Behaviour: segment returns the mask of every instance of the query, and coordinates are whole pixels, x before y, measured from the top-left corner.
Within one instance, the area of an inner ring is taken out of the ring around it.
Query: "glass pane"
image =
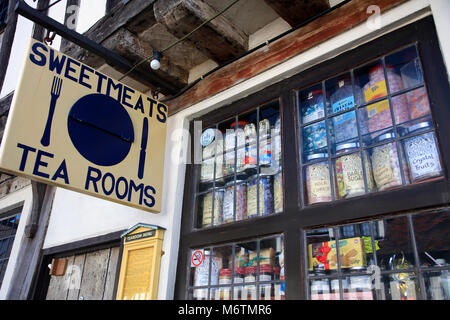
[[[330,293],[330,284],[328,279],[319,279],[317,280],[311,280],[310,283],[310,299],[313,300],[331,300]]]
[[[412,182],[421,181],[435,177],[442,176],[443,172],[437,143],[435,135],[432,131],[425,134],[405,139],[403,142],[405,152],[405,156],[407,161]],[[427,122],[423,122],[415,126],[420,126],[424,124],[428,124]]]
[[[266,174],[273,174],[279,171],[281,163],[281,121],[279,111],[279,105],[277,100],[260,108],[259,123],[258,134],[259,132],[259,158],[260,172]]]
[[[389,275],[384,276],[382,282],[385,290],[383,299],[387,300],[416,300],[420,299],[420,291],[418,282],[416,274],[411,272],[407,272],[403,273],[396,273]]]
[[[390,189],[398,187],[402,185],[402,170],[406,184],[409,184],[409,176],[405,159],[400,147],[400,157],[399,155],[396,143],[395,142],[375,147],[369,150],[374,180],[378,191],[390,190]],[[377,141],[379,142],[384,141],[388,141],[394,136],[393,133],[386,133],[379,137]],[[402,163],[402,169],[400,167],[400,160]]]
[[[448,235],[450,232],[450,212],[446,210],[438,213],[427,213],[412,216],[418,252],[422,267],[436,267],[447,266],[450,261],[450,239]]]
[[[383,100],[378,102],[374,103],[360,109],[359,110],[361,134],[363,138],[365,145],[370,145],[377,142],[379,136],[380,136],[387,132],[392,131],[392,118],[388,100]]]
[[[319,162],[308,165],[304,167],[304,175],[306,195],[305,202],[309,204],[313,204],[317,203],[328,202],[332,200],[332,191],[331,186],[330,173],[328,161],[324,162]],[[312,157],[316,157],[319,159],[327,158],[327,154],[317,154],[309,156],[309,159],[316,160]]]
[[[223,212],[224,188],[211,188],[197,197],[197,227],[202,228],[208,227],[214,225],[220,225],[223,221]],[[212,214],[214,209],[214,215]]]
[[[424,279],[426,288],[427,298],[429,300],[450,300],[450,270],[444,270],[442,271],[430,272],[424,273]]]
[[[190,267],[190,285],[196,287],[200,286],[217,285],[218,283],[219,268],[221,264],[220,258],[215,256],[211,260],[210,249],[208,248],[204,249],[199,249],[191,250],[190,257],[189,257],[191,262]],[[209,271],[211,267],[211,278]]]
[[[234,179],[234,174],[235,166],[236,164],[236,175],[240,175],[244,172],[245,149],[245,139],[244,128],[247,123],[246,121],[239,121],[237,122],[232,120],[227,122],[226,122],[219,125],[219,129],[225,133],[224,138],[224,149],[223,170],[223,174],[225,183],[230,181]]]
[[[428,119],[431,114],[428,96],[427,92],[425,87],[422,87],[415,90],[405,93],[408,105],[410,117],[412,119],[421,119],[423,118]],[[393,98],[394,110],[397,103],[396,97]]]
[[[355,71],[355,83],[362,89],[361,92],[363,103],[369,103],[387,96],[387,87],[385,79],[384,71],[381,60],[377,60],[362,67],[356,70]]]
[[[327,152],[327,143],[326,126],[325,121],[321,121],[305,127],[304,127],[302,131],[303,147],[303,153],[304,161],[306,162],[311,154]]]
[[[337,272],[337,263],[335,245],[335,241],[333,229],[324,228],[322,229],[312,230],[306,232],[306,238],[308,249],[308,268],[310,275],[317,276],[322,276],[328,274]]]
[[[211,280],[211,284],[227,285],[231,285],[232,273],[232,246],[213,247],[213,254],[214,258],[218,263],[218,274],[212,273]],[[231,300],[231,286],[227,286],[225,287],[213,288],[211,291],[211,299],[216,300]],[[213,275],[218,277],[216,279],[212,279]]]
[[[354,276],[346,278],[347,286],[347,293],[344,298],[347,300],[375,300],[375,291],[373,290],[373,286],[371,277],[367,275],[361,276]]]
[[[375,191],[375,186],[369,159],[368,154],[366,150],[362,150],[363,158],[361,154],[358,150],[359,143],[349,143],[345,144],[339,145],[337,151],[338,156],[335,160],[336,175],[337,183],[337,191],[339,195],[339,198],[349,198],[360,195],[365,193],[365,184],[363,166],[365,171],[367,188],[369,193]],[[357,151],[359,152],[348,154],[347,153],[352,151]],[[338,155],[345,152],[345,154],[341,156]]]
[[[345,143],[354,142],[358,141],[358,130],[356,120],[356,114],[354,110],[334,117],[329,120],[329,124],[330,132],[332,133],[331,138],[331,148],[334,152],[338,145]]]
[[[423,83],[423,76],[422,71],[417,53],[416,46],[411,46],[407,48],[392,54],[386,57],[386,66],[391,66],[393,72],[395,72],[393,79],[389,78],[389,84],[391,93],[404,89],[414,87]],[[401,83],[396,84],[397,81]]]
[[[378,224],[378,236],[374,238],[377,240],[376,245],[378,246],[377,251],[377,265],[383,270],[393,270],[410,269],[415,266],[415,261],[411,241],[408,221],[406,217],[399,217],[401,218],[396,218],[384,220],[382,224]]]
[[[325,85],[327,92],[327,97],[329,102],[327,110],[329,115],[349,110],[355,107],[355,105],[359,105],[360,89],[358,85],[352,86],[351,75],[348,73],[343,75],[326,81]],[[353,95],[356,94],[356,97]]]
[[[322,91],[322,83],[304,90],[299,93],[299,97],[301,109],[301,123],[308,123],[319,119],[324,117],[324,101]]]

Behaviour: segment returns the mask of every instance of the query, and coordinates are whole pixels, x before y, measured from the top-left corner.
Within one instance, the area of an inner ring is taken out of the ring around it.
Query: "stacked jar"
[[[232,181],[226,184],[224,192],[223,201],[222,219],[223,223],[228,223],[234,221],[234,211],[236,211],[236,221],[242,220],[247,217],[247,186],[244,180],[237,180],[236,183]],[[234,197],[235,187],[236,189],[236,207]]]
[[[236,175],[240,176],[244,173],[245,159],[245,136],[244,129],[246,124],[247,126],[247,121],[238,121],[237,126],[235,121],[230,126],[230,127],[225,134],[224,142],[224,157],[223,174],[225,181],[229,181],[234,179],[234,169],[236,165]]]
[[[211,188],[207,192],[203,197],[203,200],[200,213],[202,218],[202,227],[207,227],[213,225],[217,225],[222,223],[223,214],[223,210],[224,190],[221,188],[214,188],[216,189]],[[214,201],[214,208],[213,210],[213,199]],[[214,209],[214,214],[212,215]]]
[[[202,154],[202,159],[203,159],[201,167],[200,182],[202,188],[212,187],[215,179],[215,185],[218,186],[223,184],[223,140],[221,132],[211,128],[204,131],[201,136]],[[215,177],[214,174],[214,169],[215,171]]]
[[[340,144],[336,146],[336,153],[338,156],[336,160],[336,174],[339,194],[340,198],[348,198],[360,195],[365,193],[365,187],[362,160],[360,153],[358,150],[359,146],[359,142],[348,143]],[[368,192],[373,192],[374,186],[372,172],[368,159],[366,151],[363,151],[364,167],[367,180],[367,186]],[[344,153],[346,155],[339,156]]]
[[[403,174],[406,184],[410,183],[405,159],[402,153],[398,154],[396,142],[393,142],[379,146],[374,147],[372,151],[371,158],[372,168],[374,180],[379,191],[388,190],[402,185],[402,177],[400,163],[401,162],[403,170]],[[386,141],[395,137],[395,132],[389,132],[380,135],[375,140],[376,143]]]
[[[365,85],[363,89],[365,101],[367,103],[383,97],[387,97],[388,92],[386,83],[384,70],[382,65],[378,65],[370,69],[369,74],[369,82]],[[381,128],[387,128],[392,126],[392,117],[388,100],[383,100],[383,101],[367,106],[368,128],[370,132],[374,132]],[[407,99],[403,95],[395,97],[394,114],[394,119],[396,124],[400,124],[409,120],[410,118]],[[386,65],[386,72],[389,85],[390,94],[398,91],[403,90],[403,83],[401,77],[396,73],[395,68],[391,65]]]
[[[332,197],[330,177],[330,172],[328,162],[328,153],[317,153],[308,156],[307,159],[309,161],[319,160],[320,159],[325,161],[311,164],[306,166],[305,173],[305,178],[308,201],[309,204],[313,204],[318,203],[331,201]]]
[[[439,176],[443,173],[438,150],[435,134],[432,131],[424,134],[405,139],[404,142],[404,147],[406,158],[407,159],[411,175],[412,182],[419,181]],[[413,125],[408,129],[409,133],[416,133],[422,130],[426,130],[432,127],[431,122],[426,121]]]

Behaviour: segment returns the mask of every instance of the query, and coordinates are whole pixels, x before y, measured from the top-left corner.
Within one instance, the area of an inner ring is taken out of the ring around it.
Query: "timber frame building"
[[[161,213],[151,213],[6,174],[0,176],[0,299],[236,299],[306,299],[433,300],[450,299],[450,143],[449,110],[450,38],[450,2],[446,0],[263,0],[239,0],[223,13],[223,9],[234,1],[202,0],[104,0],[103,7],[82,35],[135,65],[157,51],[163,51],[159,70],[152,70],[148,62],[140,64],[134,73],[68,40],[55,38],[54,48],[142,92],[160,99],[168,108],[162,208]],[[20,47],[31,37],[43,41],[50,33],[15,13],[16,0],[0,1],[0,117],[3,131],[16,84],[15,75],[24,58]],[[83,0],[47,1],[26,0],[26,4],[73,29],[82,21],[82,10],[76,20],[70,8],[83,8]],[[148,259],[150,269],[139,269],[143,288],[133,287],[125,274],[133,268],[133,259]],[[150,255],[132,255],[149,245],[153,248]],[[176,42],[214,16],[218,15],[181,42]]]

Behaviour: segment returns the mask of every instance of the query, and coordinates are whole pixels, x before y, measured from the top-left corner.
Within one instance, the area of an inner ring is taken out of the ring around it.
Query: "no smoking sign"
[[[204,255],[203,250],[197,250],[195,251],[194,251],[191,257],[191,267],[197,267],[201,265],[204,259]]]

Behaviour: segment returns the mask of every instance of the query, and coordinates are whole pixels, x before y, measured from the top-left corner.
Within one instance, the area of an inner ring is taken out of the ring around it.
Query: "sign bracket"
[[[50,30],[64,38],[95,54],[104,59],[108,63],[120,69],[127,71],[133,68],[133,64],[123,57],[117,54],[77,32],[68,28],[64,25],[60,23],[28,5],[22,0],[21,0],[16,3],[15,12],[18,14]],[[131,73],[144,82],[160,88],[161,92],[165,94],[176,94],[180,89],[165,81],[152,72],[146,72],[136,69]]]

